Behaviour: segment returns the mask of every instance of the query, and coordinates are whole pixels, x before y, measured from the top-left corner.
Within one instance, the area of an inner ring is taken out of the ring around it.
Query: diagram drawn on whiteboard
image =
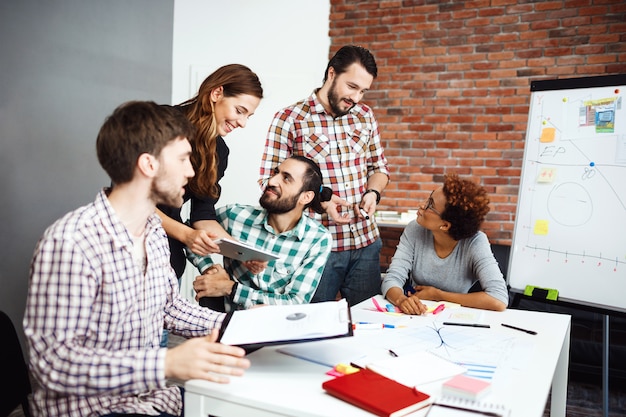
[[[606,284],[601,291],[610,293],[612,288],[626,285],[626,112],[623,94],[624,86],[532,92],[531,102],[512,252],[511,284],[515,289],[514,280],[523,280],[520,284],[539,285],[557,289],[565,297],[612,305],[622,305],[625,301],[616,299],[595,289],[579,289],[581,281],[594,281]],[[578,290],[592,293],[577,294]]]

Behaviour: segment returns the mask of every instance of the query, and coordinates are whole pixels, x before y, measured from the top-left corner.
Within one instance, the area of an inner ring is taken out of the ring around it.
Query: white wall
[[[248,66],[259,76],[264,90],[264,98],[246,127],[229,134],[225,139],[231,151],[228,168],[221,184],[223,191],[219,205],[236,202],[250,204],[257,204],[260,193],[257,182],[261,157],[269,124],[276,111],[309,95],[313,89],[321,86],[324,72],[328,61],[330,39],[328,34],[330,5],[330,0],[175,0],[174,25],[172,103],[179,103],[193,96],[205,76],[224,64],[239,63]]]
[[[308,96],[314,88],[321,87],[330,47],[329,26],[330,0],[174,0],[174,15],[172,104],[177,104],[195,95],[200,84],[208,74],[223,65],[237,63],[250,67],[259,77],[264,90],[264,98],[245,128],[230,133],[225,139],[230,149],[229,166],[220,184],[223,191],[218,205],[233,203],[257,204],[261,192],[257,183],[261,158],[267,130],[276,111]],[[191,284],[198,271],[189,264],[181,281],[181,294],[191,300],[195,298]]]

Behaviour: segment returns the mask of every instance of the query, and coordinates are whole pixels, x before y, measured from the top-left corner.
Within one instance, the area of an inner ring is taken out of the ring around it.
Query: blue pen
[[[407,327],[405,326],[398,326],[391,324],[381,324],[381,327],[386,328],[392,328]],[[355,324],[363,325],[363,324],[367,325],[372,324],[376,324],[378,323],[366,322],[358,322]]]

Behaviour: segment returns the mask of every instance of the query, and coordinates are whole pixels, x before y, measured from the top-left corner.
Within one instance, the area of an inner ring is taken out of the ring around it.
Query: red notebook
[[[322,388],[332,395],[381,417],[397,417],[406,415],[429,404],[431,400],[429,395],[401,384],[393,380],[376,373],[368,369],[363,369],[358,372],[338,377],[322,383]]]

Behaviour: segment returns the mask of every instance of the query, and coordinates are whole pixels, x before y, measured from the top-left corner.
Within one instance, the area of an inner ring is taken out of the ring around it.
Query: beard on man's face
[[[288,197],[284,197],[273,187],[267,186],[265,191],[259,200],[260,205],[270,213],[279,214],[286,213],[296,208],[299,194]],[[275,194],[268,192],[268,190],[272,190]],[[277,197],[273,200],[272,198],[274,195]]]
[[[158,176],[153,179],[150,193],[150,197],[156,204],[160,204],[171,207],[180,208],[184,202],[184,192],[179,188],[175,188],[164,181],[165,176],[167,175],[163,174]]]
[[[344,101],[339,98],[336,92],[336,80],[333,80],[328,93],[328,101],[332,111],[335,117],[340,117],[346,114],[354,107],[355,103],[352,101],[352,105],[345,109],[344,109],[339,105]]]

